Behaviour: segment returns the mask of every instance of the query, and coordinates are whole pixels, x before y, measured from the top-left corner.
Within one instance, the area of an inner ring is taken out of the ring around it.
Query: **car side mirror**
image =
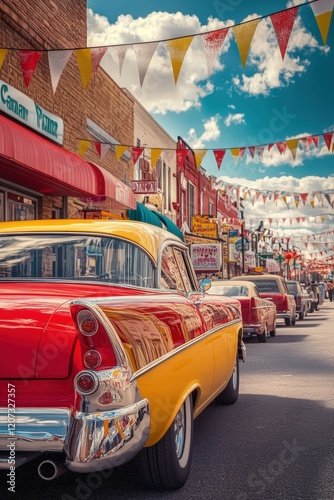
[[[211,280],[207,278],[204,278],[199,280],[200,289],[203,293],[211,288]]]

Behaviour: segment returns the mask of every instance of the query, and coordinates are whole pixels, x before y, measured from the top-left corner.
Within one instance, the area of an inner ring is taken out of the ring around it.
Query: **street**
[[[211,499],[238,500],[266,499],[283,500],[329,500],[334,498],[334,407],[334,304],[326,301],[319,310],[297,322],[295,327],[286,327],[281,319],[277,323],[277,335],[261,345],[255,337],[247,341],[247,360],[241,367],[239,400],[235,405],[223,407],[212,404],[195,420],[193,465],[188,481],[182,489],[173,493],[145,491],[139,486],[132,471],[127,467],[121,467],[111,473],[93,473],[86,475],[66,474],[52,482],[41,482],[35,469],[29,463],[26,470],[20,469],[16,470],[16,494],[7,493],[5,474],[1,473],[1,498],[62,500],[115,499]]]

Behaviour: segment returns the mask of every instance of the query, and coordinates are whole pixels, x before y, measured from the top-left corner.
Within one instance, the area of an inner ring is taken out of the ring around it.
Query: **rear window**
[[[287,282],[287,287],[289,292],[294,294],[297,293],[297,287],[296,283],[291,283]]]
[[[280,290],[278,284],[275,280],[271,280],[270,279],[266,280],[256,281],[256,284],[258,289],[260,293],[280,293]]]

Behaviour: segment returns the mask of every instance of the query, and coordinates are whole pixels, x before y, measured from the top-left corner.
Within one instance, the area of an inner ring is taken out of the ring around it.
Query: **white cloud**
[[[238,113],[234,114],[230,113],[226,118],[224,121],[224,124],[228,127],[232,124],[245,124],[246,122],[244,118],[245,117],[244,113]]]
[[[201,149],[205,148],[205,143],[208,141],[213,141],[217,140],[220,136],[220,130],[218,124],[219,119],[220,121],[220,116],[218,114],[212,117],[207,120],[203,120],[204,132],[198,137],[194,128],[191,128],[188,132],[186,140],[193,149]]]
[[[202,99],[213,92],[214,88],[208,77],[207,63],[200,37],[194,37],[184,59],[176,86],[174,82],[170,57],[166,44],[161,42],[153,56],[141,89],[139,81],[137,61],[133,50],[129,47],[125,57],[121,76],[117,64],[108,50],[100,65],[107,71],[120,87],[126,87],[143,105],[149,112],[164,114],[170,111],[178,113],[186,111],[191,108],[200,108]],[[170,39],[191,34],[209,31],[231,25],[233,21],[222,21],[210,17],[206,24],[201,24],[196,15],[185,15],[181,13],[153,12],[146,17],[134,19],[131,15],[120,15],[114,24],[110,24],[107,18],[87,9],[88,41],[88,46],[114,45]],[[222,48],[222,52],[226,52],[229,47],[231,36],[227,35]],[[223,66],[217,57],[214,71],[222,70]]]
[[[272,89],[286,86],[293,81],[296,75],[299,75],[305,72],[310,64],[304,53],[301,60],[298,54],[301,49],[308,49],[313,50],[318,49],[325,52],[329,50],[328,47],[320,47],[315,38],[308,32],[302,24],[301,18],[297,16],[292,30],[284,60],[282,60],[281,54],[278,45],[276,35],[269,17],[261,20],[258,26],[253,39],[243,74],[234,76],[232,80],[237,90],[250,95],[268,95]],[[251,77],[246,74],[251,69],[254,73]],[[247,16],[246,20],[253,19],[257,15]]]

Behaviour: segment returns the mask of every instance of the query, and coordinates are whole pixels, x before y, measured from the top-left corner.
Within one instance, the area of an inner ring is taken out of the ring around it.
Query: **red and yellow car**
[[[276,319],[277,313],[275,304],[271,301],[260,297],[259,292],[255,284],[249,281],[243,281],[220,280],[211,282],[211,288],[206,292],[209,294],[227,296],[236,298],[240,302],[242,313],[244,335],[257,335],[258,342],[266,342],[268,336],[274,337],[276,334]]]
[[[0,386],[0,468],[10,469],[9,454],[13,452],[16,467],[34,458],[40,477],[51,480],[64,471],[87,472],[112,468],[136,458],[139,475],[146,485],[158,489],[176,489],[185,483],[190,469],[193,439],[193,420],[213,401],[219,404],[233,404],[239,397],[239,359],[246,357],[242,339],[242,321],[240,303],[234,298],[207,296],[199,287],[186,245],[176,236],[160,228],[140,222],[113,220],[43,220],[0,223],[0,322],[1,344]],[[9,450],[7,442],[13,442],[13,450]]]

